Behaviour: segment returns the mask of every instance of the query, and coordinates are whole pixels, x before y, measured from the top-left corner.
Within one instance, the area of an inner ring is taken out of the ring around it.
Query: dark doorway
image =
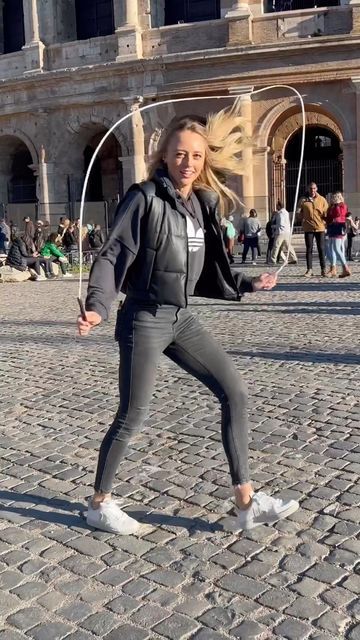
[[[4,54],[20,51],[25,43],[24,23],[23,4],[23,0],[6,0],[3,4],[3,18],[4,40]]]
[[[81,40],[101,36],[105,36],[114,33],[114,13],[112,0],[76,0],[75,6],[76,10],[77,39]]]
[[[32,158],[30,153],[27,148],[24,146],[14,153],[11,169],[12,175],[8,188],[8,199],[9,203],[27,203],[36,202],[36,178],[33,172],[29,167],[32,163]]]
[[[166,0],[165,5],[165,25],[169,25],[176,24],[180,22],[188,23],[201,21],[218,19],[221,15],[220,8],[220,0]]]
[[[300,185],[300,196],[305,194],[308,184],[313,181],[317,184],[319,193],[325,196],[330,193],[338,190],[343,191],[343,169],[342,152],[339,139],[334,133],[325,127],[307,126],[306,131],[304,162]],[[285,150],[285,168],[286,202],[287,208],[293,208],[298,173],[302,133],[300,129],[290,137]]]
[[[87,201],[94,202],[117,200],[122,198],[123,194],[123,178],[122,163],[120,158],[122,154],[120,145],[114,136],[110,136],[104,144],[93,164],[89,179],[88,187],[86,197]],[[102,132],[95,135],[90,142],[85,148],[84,153],[84,175],[85,175],[95,151],[105,132]]]

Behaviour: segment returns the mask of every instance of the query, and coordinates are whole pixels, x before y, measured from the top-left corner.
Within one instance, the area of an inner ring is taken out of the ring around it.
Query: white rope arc
[[[107,139],[114,131],[117,127],[124,123],[136,113],[141,113],[162,105],[184,102],[203,100],[223,100],[236,99],[246,95],[253,95],[267,91],[272,89],[285,88],[295,93],[300,102],[302,115],[302,136],[299,166],[292,216],[291,227],[291,235],[293,230],[295,219],[296,209],[299,196],[300,183],[304,156],[306,123],[304,102],[300,93],[294,87],[287,85],[277,84],[279,85],[272,85],[259,89],[254,90],[246,94],[217,95],[213,96],[199,96],[186,98],[170,99],[149,104],[139,108],[136,112],[132,111],[121,118],[108,130],[99,143],[95,150],[90,162],[86,173],[82,190],[79,216],[80,222],[80,230],[82,229],[84,218],[85,198],[90,175],[94,164],[100,150]],[[79,244],[79,281],[78,298],[82,299],[83,265],[83,245],[80,231]],[[279,274],[288,262],[290,247],[287,254],[286,260],[276,273]]]

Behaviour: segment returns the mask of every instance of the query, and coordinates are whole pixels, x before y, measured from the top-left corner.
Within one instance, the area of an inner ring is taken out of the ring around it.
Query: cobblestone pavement
[[[288,268],[275,291],[247,296],[241,304],[196,300],[192,309],[225,347],[248,382],[251,403],[251,467],[255,486],[272,493],[301,499],[301,510],[274,526],[262,526],[246,534],[237,530],[232,505],[227,467],[221,445],[218,406],[206,389],[164,359],[160,369],[151,415],[143,432],[135,439],[119,471],[116,491],[125,506],[144,523],[139,537],[122,537],[88,530],[81,516],[85,497],[90,495],[98,446],[116,407],[117,350],[112,338],[113,321],[82,340],[75,337],[76,283],[67,281],[0,285],[1,346],[0,515],[0,640],[71,640],[220,639],[360,640],[359,522],[360,518],[360,408],[359,403],[360,265],[355,265],[351,280],[303,280],[300,268]]]

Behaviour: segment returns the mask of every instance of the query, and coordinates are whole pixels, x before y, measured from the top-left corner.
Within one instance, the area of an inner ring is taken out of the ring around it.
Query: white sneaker
[[[253,260],[252,265],[255,265],[256,267],[256,263],[257,264],[255,260],[254,262]]]
[[[70,273],[68,272],[62,275],[64,276],[62,277],[67,278],[71,278],[74,276]]]
[[[130,535],[136,533],[141,526],[139,522],[127,515],[118,505],[114,500],[108,500],[101,503],[98,509],[94,509],[91,503],[91,499],[88,500],[88,508],[86,520],[88,525],[101,530],[112,533],[116,533],[122,535]]]
[[[36,273],[36,281],[44,281],[48,279],[44,276],[46,275],[37,275]]]
[[[243,510],[236,507],[237,517],[239,525],[243,530],[248,530],[260,525],[273,523],[279,520],[287,517],[299,509],[299,502],[294,500],[284,501],[280,499],[274,498],[262,492],[252,494],[252,502],[249,508]]]

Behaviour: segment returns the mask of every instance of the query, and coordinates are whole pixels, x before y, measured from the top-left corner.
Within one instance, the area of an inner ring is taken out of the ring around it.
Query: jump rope
[[[300,185],[304,156],[306,127],[305,108],[303,99],[300,93],[292,86],[279,84],[280,85],[272,85],[246,93],[237,94],[229,96],[223,95],[207,96],[172,99],[149,104],[139,108],[134,112],[130,112],[117,121],[106,133],[101,140],[95,150],[90,162],[86,173],[82,190],[79,218],[80,222],[80,229],[82,229],[84,220],[85,198],[90,175],[94,164],[99,153],[103,145],[109,136],[114,132],[117,127],[121,125],[136,114],[145,112],[160,106],[183,102],[190,102],[201,100],[229,100],[229,97],[236,99],[246,96],[252,96],[273,89],[284,88],[293,92],[298,98],[300,103],[302,116],[302,133],[298,175],[296,185],[290,230],[290,236],[292,235],[295,219],[297,204],[299,196]],[[79,243],[79,275],[78,304],[79,304],[82,318],[86,321],[86,313],[82,298],[83,270],[83,244],[80,232]],[[288,265],[290,250],[290,243],[288,243],[288,251],[284,262],[275,272],[277,276]]]

